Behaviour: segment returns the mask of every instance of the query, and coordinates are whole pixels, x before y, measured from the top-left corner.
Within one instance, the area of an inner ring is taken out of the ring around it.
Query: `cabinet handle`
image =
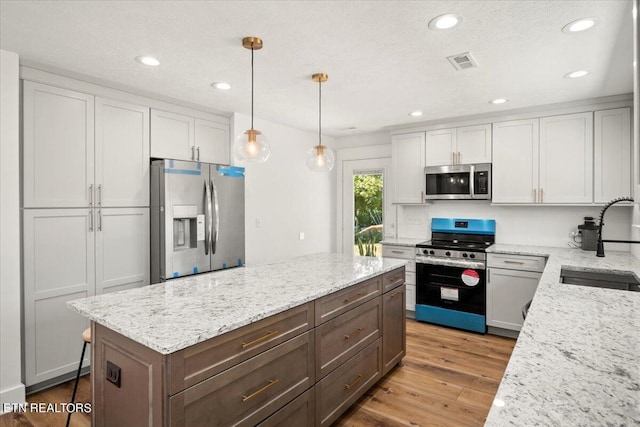
[[[269,338],[278,333],[278,330],[272,330],[274,331],[269,331],[264,335],[247,343],[242,342],[241,348],[244,349],[248,347],[252,346],[261,342],[268,339]]]
[[[199,146],[196,148],[197,152],[197,161],[201,160],[200,159],[200,150]]]
[[[533,203],[537,203],[537,196],[536,191],[538,190],[534,189],[533,190]]]
[[[541,188],[540,191],[540,202],[542,203],[544,202],[543,193],[544,195],[543,191],[543,188]]]
[[[89,231],[92,232],[93,232],[93,212],[92,208],[89,212]]]
[[[92,207],[93,205],[93,184],[89,185],[89,206]]]
[[[265,391],[272,386],[278,383],[280,379],[277,379],[273,380],[269,380],[267,384],[259,389],[255,391],[247,396],[243,396],[242,398],[242,402],[245,402],[251,399],[257,395]]]
[[[397,250],[392,250],[391,252],[393,253],[402,254],[405,252]]]
[[[102,231],[102,219],[101,210],[98,210],[98,231]]]
[[[365,295],[364,293],[359,293],[355,295],[347,298],[344,301],[344,303],[348,303],[358,299],[359,298]]]
[[[451,152],[451,163],[454,164],[455,164],[455,152]]]
[[[458,155],[457,164],[461,164],[461,152],[458,152]]]
[[[518,261],[504,260],[504,263],[509,264],[523,265],[526,263]]]
[[[393,298],[397,296],[403,294],[401,293],[403,292],[400,291],[396,292],[389,296],[391,297],[388,298]]]
[[[347,340],[363,331],[363,328],[361,327],[353,331],[349,334],[348,335],[344,335],[344,339]]]
[[[354,386],[362,379],[362,374],[358,374],[354,381],[349,384],[345,384],[344,388],[347,390],[351,389]]]
[[[102,186],[100,183],[97,188],[98,192],[97,197],[97,205],[100,206],[101,206],[102,196]]]
[[[195,146],[191,146],[191,152],[192,150],[191,156],[191,160],[195,160]]]
[[[421,203],[424,203],[425,200],[424,191],[421,191]]]

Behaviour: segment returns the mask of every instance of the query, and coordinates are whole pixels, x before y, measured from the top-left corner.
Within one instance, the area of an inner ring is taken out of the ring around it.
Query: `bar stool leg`
[[[87,343],[88,342],[84,341],[80,360],[76,377],[76,380],[74,388],[72,395],[71,404],[75,403],[75,399],[79,381],[82,365],[84,357],[87,344]],[[67,421],[66,423],[66,427],[69,427],[70,419],[72,414],[69,410],[68,415]]]

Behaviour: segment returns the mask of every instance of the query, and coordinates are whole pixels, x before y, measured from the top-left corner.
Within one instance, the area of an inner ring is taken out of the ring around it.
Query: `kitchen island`
[[[627,252],[606,251],[605,258],[597,258],[595,253],[575,249],[496,244],[486,251],[493,253],[546,256],[548,260],[518,339],[486,422],[485,426],[526,425],[623,426],[640,425],[640,292],[634,292],[560,283],[560,271],[565,267],[590,272],[604,271],[629,272],[640,278],[640,261]]]
[[[315,254],[294,258],[286,262],[226,270],[172,280],[166,283],[69,302],[69,306],[92,321],[92,356],[93,422],[95,426],[128,425],[170,426],[215,425],[284,425],[329,425],[379,379],[401,360],[405,352],[405,261],[332,254]]]

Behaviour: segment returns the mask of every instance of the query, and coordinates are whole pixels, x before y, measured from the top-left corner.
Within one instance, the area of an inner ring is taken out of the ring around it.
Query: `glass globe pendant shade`
[[[266,137],[258,130],[250,129],[241,133],[234,141],[234,156],[239,160],[256,163],[264,162],[269,158],[270,152],[270,145]]]
[[[320,145],[313,147],[308,151],[306,161],[308,166],[310,170],[317,172],[324,172],[332,170],[334,166],[335,162],[335,156],[333,150],[325,146]]]

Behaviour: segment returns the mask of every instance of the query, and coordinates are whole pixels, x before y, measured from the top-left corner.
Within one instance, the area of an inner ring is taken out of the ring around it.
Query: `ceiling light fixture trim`
[[[138,56],[134,59],[138,62],[144,65],[155,67],[160,65],[160,61],[156,58],[152,56]]]
[[[462,22],[462,17],[458,15],[449,13],[447,14],[440,15],[434,18],[428,23],[428,27],[433,30],[444,30],[452,28],[458,25]]]
[[[251,50],[251,128],[239,134],[234,141],[234,155],[237,160],[258,163],[265,162],[269,157],[271,151],[269,141],[262,132],[254,128],[254,51],[263,48],[263,41],[257,37],[246,37],[241,41],[244,48]]]
[[[318,83],[319,91],[319,108],[318,145],[311,148],[307,154],[306,162],[309,169],[315,172],[327,172],[333,169],[335,161],[335,155],[332,149],[326,146],[322,145],[321,127],[322,121],[322,84],[328,80],[328,75],[324,73],[317,73],[312,75],[312,80]]]
[[[569,34],[580,32],[587,30],[591,28],[595,25],[595,19],[591,18],[582,18],[571,22],[567,24],[562,28],[562,32]]]

